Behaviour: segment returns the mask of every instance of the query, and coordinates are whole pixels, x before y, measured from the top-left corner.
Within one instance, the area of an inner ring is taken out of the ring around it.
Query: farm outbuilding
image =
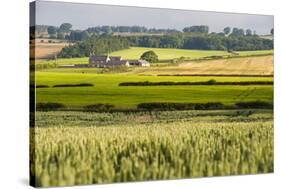
[[[132,60],[130,61],[129,62],[130,66],[136,66],[149,67],[150,65],[150,63],[148,61],[144,60]]]
[[[144,60],[133,60],[129,61],[127,60],[123,60],[121,56],[90,56],[89,59],[89,67],[97,67],[102,68],[120,66],[127,66],[125,67],[134,66],[150,66],[150,63]]]

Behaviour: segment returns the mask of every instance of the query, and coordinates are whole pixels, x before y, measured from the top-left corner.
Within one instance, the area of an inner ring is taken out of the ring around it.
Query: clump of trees
[[[105,35],[97,36],[85,37],[85,40],[77,42],[76,44],[63,48],[58,57],[68,58],[75,57],[79,57],[90,56],[91,54],[98,55],[103,55],[111,52],[128,48],[131,46],[143,47],[162,48],[194,49],[211,50],[245,51],[246,50],[266,50],[273,49],[273,41],[269,39],[264,39],[254,35],[250,36],[241,35],[234,35],[230,34],[228,37],[220,35],[213,34],[191,33],[181,33],[183,34],[156,36],[119,36]],[[146,57],[141,57],[150,62],[156,62],[157,59],[152,58],[152,61]],[[75,34],[73,34],[74,38],[75,39]],[[77,38],[81,39],[80,37]]]
[[[183,32],[187,32],[200,33],[208,33],[209,31],[209,27],[205,25],[198,25],[200,26],[195,26],[185,27],[183,30]]]
[[[93,55],[102,55],[115,51],[125,49],[129,47],[129,43],[127,39],[125,38],[120,37],[116,36],[101,36],[99,37],[95,36],[83,41],[79,42],[73,45],[66,47],[64,47],[58,55],[58,57],[62,58],[83,57]]]
[[[58,56],[66,58],[88,56],[92,54],[101,55],[109,53],[113,51],[124,49],[130,46],[144,47],[161,48],[195,49],[210,50],[244,51],[247,50],[266,50],[273,49],[273,40],[261,38],[254,33],[256,32],[249,29],[245,30],[241,28],[235,28],[225,27],[221,32],[217,33],[213,32],[209,34],[209,27],[205,25],[201,25],[185,27],[182,32],[177,30],[169,29],[151,29],[141,26],[100,26],[89,28],[86,30],[71,30],[72,25],[68,23],[63,23],[60,27],[48,26],[48,32],[51,37],[65,39],[76,42],[76,44],[68,47],[65,47]],[[163,35],[111,35],[116,32],[130,32],[139,33],[137,32],[153,33],[162,32]],[[152,59],[145,57],[144,59],[154,63],[157,59]],[[273,29],[269,32],[274,33]]]
[[[66,35],[67,34],[71,32],[72,25],[69,23],[64,23],[62,24],[58,27],[53,26],[49,26],[47,29],[48,33],[50,36],[50,38],[53,38],[64,39]]]
[[[175,29],[161,29],[151,28],[147,28],[143,26],[109,26],[103,25],[105,26],[100,26],[92,27],[88,28],[87,31],[96,35],[106,34],[108,35],[114,33],[125,33],[123,32],[130,33],[174,33],[181,32]]]
[[[223,35],[216,34],[194,33],[183,33],[181,34],[172,35],[154,36],[134,36],[126,37],[130,43],[131,46],[149,47],[160,48],[170,48],[191,49],[214,50],[232,50],[236,51],[251,50],[267,50],[273,48],[273,41],[268,39],[264,39],[254,35],[249,36],[241,35],[233,35],[231,34],[227,37]]]
[[[148,52],[144,52],[141,56],[140,59],[145,60],[152,63],[158,62],[158,58],[157,54],[153,51],[146,51]]]

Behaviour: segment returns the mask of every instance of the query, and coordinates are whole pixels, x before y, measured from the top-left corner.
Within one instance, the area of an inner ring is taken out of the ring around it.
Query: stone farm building
[[[148,67],[150,66],[150,63],[148,61],[144,60],[123,60],[121,56],[91,56],[90,55],[88,64],[83,64],[65,65],[60,65],[59,68],[88,68],[93,67],[102,68],[106,68],[122,66],[131,67],[131,66]]]
[[[109,67],[124,66],[128,67],[133,66],[141,66],[145,67],[150,66],[150,63],[144,60],[123,60],[121,56],[93,56],[89,57],[89,66],[92,67],[107,68]]]

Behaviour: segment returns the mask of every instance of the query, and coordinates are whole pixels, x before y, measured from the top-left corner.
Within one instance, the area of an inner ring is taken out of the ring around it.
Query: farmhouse
[[[124,66],[128,67],[133,66],[150,66],[150,63],[144,60],[123,60],[121,56],[90,56],[89,59],[89,67],[94,67],[103,68],[120,66]]]
[[[68,64],[60,65],[57,67],[62,68],[89,68],[93,67],[102,68],[106,68],[122,66],[130,67],[132,66],[149,67],[150,65],[151,64],[147,61],[143,60],[123,60],[121,56],[91,56],[90,55],[88,64]]]
[[[93,56],[89,57],[89,67],[93,67],[104,68],[108,67],[123,66],[130,66],[129,63],[129,61],[125,60],[121,60],[123,59],[119,56]]]

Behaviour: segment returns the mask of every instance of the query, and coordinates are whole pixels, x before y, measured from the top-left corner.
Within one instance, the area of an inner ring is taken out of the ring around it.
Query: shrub
[[[256,108],[269,109],[273,108],[273,104],[267,102],[261,101],[251,101],[247,102],[239,102],[234,105],[238,108]]]
[[[145,82],[127,82],[119,83],[119,86],[161,86],[168,85],[166,86],[179,85],[243,85],[241,86],[250,85],[273,85],[273,81],[250,81],[232,82],[217,82],[216,80],[212,79],[208,81],[190,82],[175,82],[171,81],[155,82],[143,81]]]
[[[206,60],[213,59],[221,59],[225,57],[222,56],[215,55],[211,56],[207,56],[202,59],[208,59]]]
[[[154,110],[209,110],[220,109],[224,109],[224,105],[223,104],[218,102],[200,103],[168,103],[155,102],[151,103],[142,103],[138,104],[137,108],[151,111]]]
[[[206,82],[206,83],[210,85],[212,85],[216,84],[216,80],[212,79]]]
[[[49,102],[47,103],[37,103],[36,106],[36,110],[43,111],[48,111],[57,110],[65,107],[64,104],[60,103],[57,103]]]
[[[214,102],[209,102],[207,103],[195,103],[194,105],[194,109],[197,110],[211,110],[220,109],[224,109],[224,104],[217,102],[212,103]]]
[[[49,88],[49,86],[47,85],[36,85],[36,88]]]
[[[85,111],[94,112],[107,112],[111,111],[114,107],[114,105],[110,104],[104,104],[98,103],[100,104],[94,104],[85,106],[84,109]]]
[[[158,62],[158,57],[156,53],[154,51],[150,50],[150,51],[145,52],[141,55],[140,59],[145,60],[152,63]]]
[[[82,83],[78,84],[61,84],[55,85],[52,87],[84,87],[95,86],[93,84],[89,83]]]

